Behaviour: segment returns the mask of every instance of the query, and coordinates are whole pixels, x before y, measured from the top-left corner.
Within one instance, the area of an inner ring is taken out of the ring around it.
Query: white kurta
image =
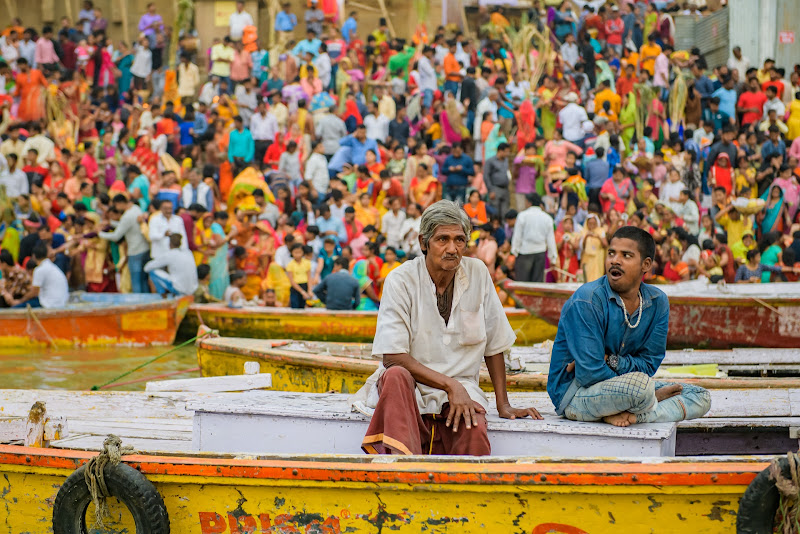
[[[475,258],[462,258],[455,279],[451,316],[447,326],[439,314],[436,301],[436,290],[427,269],[423,255],[393,270],[385,281],[373,347],[373,355],[396,354],[408,354],[424,365],[440,373],[458,380],[466,389],[471,398],[488,409],[487,399],[479,385],[479,374],[484,357],[503,353],[511,348],[516,337],[510,325],[485,264]],[[421,414],[438,414],[448,399],[445,391],[417,383],[416,399]],[[382,364],[356,396],[366,400],[367,406],[374,407],[378,397],[376,382],[385,370]]]

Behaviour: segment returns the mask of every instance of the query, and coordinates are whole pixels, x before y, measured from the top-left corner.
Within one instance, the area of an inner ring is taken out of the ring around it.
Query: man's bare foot
[[[635,424],[637,420],[635,415],[631,413],[626,411],[615,415],[608,416],[603,418],[603,421],[609,424],[620,427],[626,427],[632,424]]]
[[[680,394],[682,391],[682,384],[671,384],[664,387],[656,390],[655,394],[657,401],[661,402],[667,399]]]

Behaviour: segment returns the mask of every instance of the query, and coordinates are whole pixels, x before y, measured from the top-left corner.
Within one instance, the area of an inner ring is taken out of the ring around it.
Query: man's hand
[[[485,413],[484,408],[479,404],[471,399],[465,388],[460,382],[453,380],[451,386],[447,388],[448,399],[450,407],[446,423],[447,428],[452,425],[453,432],[457,432],[459,425],[459,421],[463,417],[467,430],[478,424],[476,413],[480,414]]]
[[[529,416],[533,419],[538,420],[542,420],[543,418],[535,408],[513,408],[510,404],[506,404],[498,407],[498,412],[501,418],[509,419],[524,418]]]

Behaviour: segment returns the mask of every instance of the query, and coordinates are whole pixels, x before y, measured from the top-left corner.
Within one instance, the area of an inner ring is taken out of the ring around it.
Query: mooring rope
[[[105,529],[104,521],[109,515],[106,499],[110,496],[105,482],[104,469],[107,465],[113,468],[119,464],[122,455],[134,453],[134,448],[130,446],[122,446],[122,441],[118,436],[111,434],[103,441],[103,452],[88,461],[84,474],[84,478],[91,495],[92,501],[95,507],[95,529]]]
[[[791,452],[787,454],[790,477],[784,478],[779,462],[782,458],[775,458],[770,465],[770,477],[774,480],[780,496],[778,508],[775,519],[776,532],[780,534],[800,534],[800,505],[798,501],[800,497],[800,456]]]

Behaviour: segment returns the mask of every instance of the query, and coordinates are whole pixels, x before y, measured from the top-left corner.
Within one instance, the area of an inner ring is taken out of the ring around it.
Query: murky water
[[[0,389],[54,389],[87,390],[94,385],[100,385],[169,350],[169,346],[140,348],[72,349],[42,349],[35,352],[4,348],[0,349]],[[196,348],[191,344],[175,351],[161,359],[121,379],[120,383],[135,381],[137,382],[110,388],[110,390],[144,390],[147,380],[200,377],[199,371],[183,372],[197,367]],[[170,376],[161,375],[182,372]]]

